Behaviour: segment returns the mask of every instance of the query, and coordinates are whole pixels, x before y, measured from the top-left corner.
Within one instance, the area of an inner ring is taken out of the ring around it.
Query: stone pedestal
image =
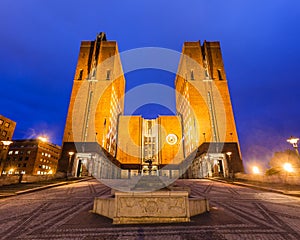
[[[150,223],[161,223],[184,222],[189,222],[191,216],[197,215],[209,211],[208,201],[206,199],[198,198],[188,198],[188,191],[156,191],[154,192],[131,192],[127,193],[123,192],[115,192],[115,198],[95,198],[93,212],[113,219],[113,224],[127,224]]]

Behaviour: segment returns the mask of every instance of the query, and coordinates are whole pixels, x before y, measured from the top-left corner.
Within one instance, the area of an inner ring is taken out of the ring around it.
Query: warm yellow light
[[[47,173],[49,174],[53,174],[53,171],[51,170]]]
[[[7,141],[3,140],[4,141],[0,141],[2,142],[4,146],[7,146],[11,144],[12,143],[14,143],[12,141],[8,141],[7,139]]]
[[[227,152],[226,154],[230,157],[232,154],[232,152]]]
[[[15,170],[12,168],[8,171],[13,172]]]
[[[253,166],[252,170],[253,174],[260,174],[260,170],[257,166]]]
[[[70,151],[72,152],[68,152],[68,153],[70,156],[74,155],[74,152]]]
[[[285,163],[283,166],[284,170],[288,172],[293,172],[293,166],[289,163]]]
[[[287,143],[288,142],[292,144],[294,144],[298,142],[299,140],[299,138],[293,137],[289,137],[291,138],[287,139]]]
[[[48,142],[48,138],[44,136],[40,136],[37,138],[43,142]]]

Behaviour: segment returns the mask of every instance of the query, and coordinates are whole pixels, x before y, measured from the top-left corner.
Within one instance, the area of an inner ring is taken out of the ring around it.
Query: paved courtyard
[[[0,233],[1,239],[67,239],[134,240],[165,240],[169,239],[180,240],[219,239],[272,239],[276,240],[287,239],[300,239],[300,198],[262,191],[224,183],[207,180],[178,180],[176,184],[191,187],[193,196],[206,196],[210,201],[211,211],[202,215],[192,217],[190,223],[143,225],[112,225],[112,220],[92,213],[93,199],[97,196],[110,194],[110,189],[96,180],[91,180],[65,185],[31,193],[0,199]]]

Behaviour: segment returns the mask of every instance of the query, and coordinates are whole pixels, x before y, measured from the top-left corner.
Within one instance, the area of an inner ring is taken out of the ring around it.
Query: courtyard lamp
[[[73,150],[72,152],[71,150],[69,153],[68,151],[69,157],[68,165],[67,172],[67,177],[68,179],[69,170],[72,157],[74,154]]]
[[[257,166],[253,166],[252,169],[253,174],[255,174],[256,175],[261,173],[259,168]]]
[[[288,140],[287,138],[287,143],[288,141],[291,145],[292,143],[292,145],[296,152],[299,157],[298,147],[297,142],[298,144],[299,138],[291,136]]]
[[[229,152],[226,152],[227,157],[228,155],[229,161],[229,177],[232,178],[233,178],[233,172],[231,158],[232,152],[228,151]]]

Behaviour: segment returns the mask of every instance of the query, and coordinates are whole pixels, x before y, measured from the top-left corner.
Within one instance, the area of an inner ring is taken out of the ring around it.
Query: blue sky
[[[220,0],[170,1],[162,0],[142,1],[138,0],[116,1],[87,0],[85,1],[69,0],[2,0],[0,20],[0,72],[1,90],[0,113],[16,121],[15,139],[32,137],[44,133],[48,134],[53,142],[60,144],[62,137],[65,120],[80,43],[83,40],[93,40],[98,32],[105,31],[109,40],[117,40],[120,51],[143,47],[161,47],[181,51],[183,41],[212,40],[220,41],[236,119],[244,161],[248,163],[255,161],[267,162],[273,151],[290,148],[285,139],[292,135],[300,136],[300,121],[299,105],[300,73],[299,69],[300,57],[300,37],[299,24],[300,0],[266,0],[262,1]],[[143,71],[126,74],[128,89],[141,82],[151,82],[152,79],[143,78]],[[171,85],[174,79],[174,75],[155,71],[153,81]],[[144,108],[140,111],[152,112]],[[162,107],[161,114],[165,111]]]

